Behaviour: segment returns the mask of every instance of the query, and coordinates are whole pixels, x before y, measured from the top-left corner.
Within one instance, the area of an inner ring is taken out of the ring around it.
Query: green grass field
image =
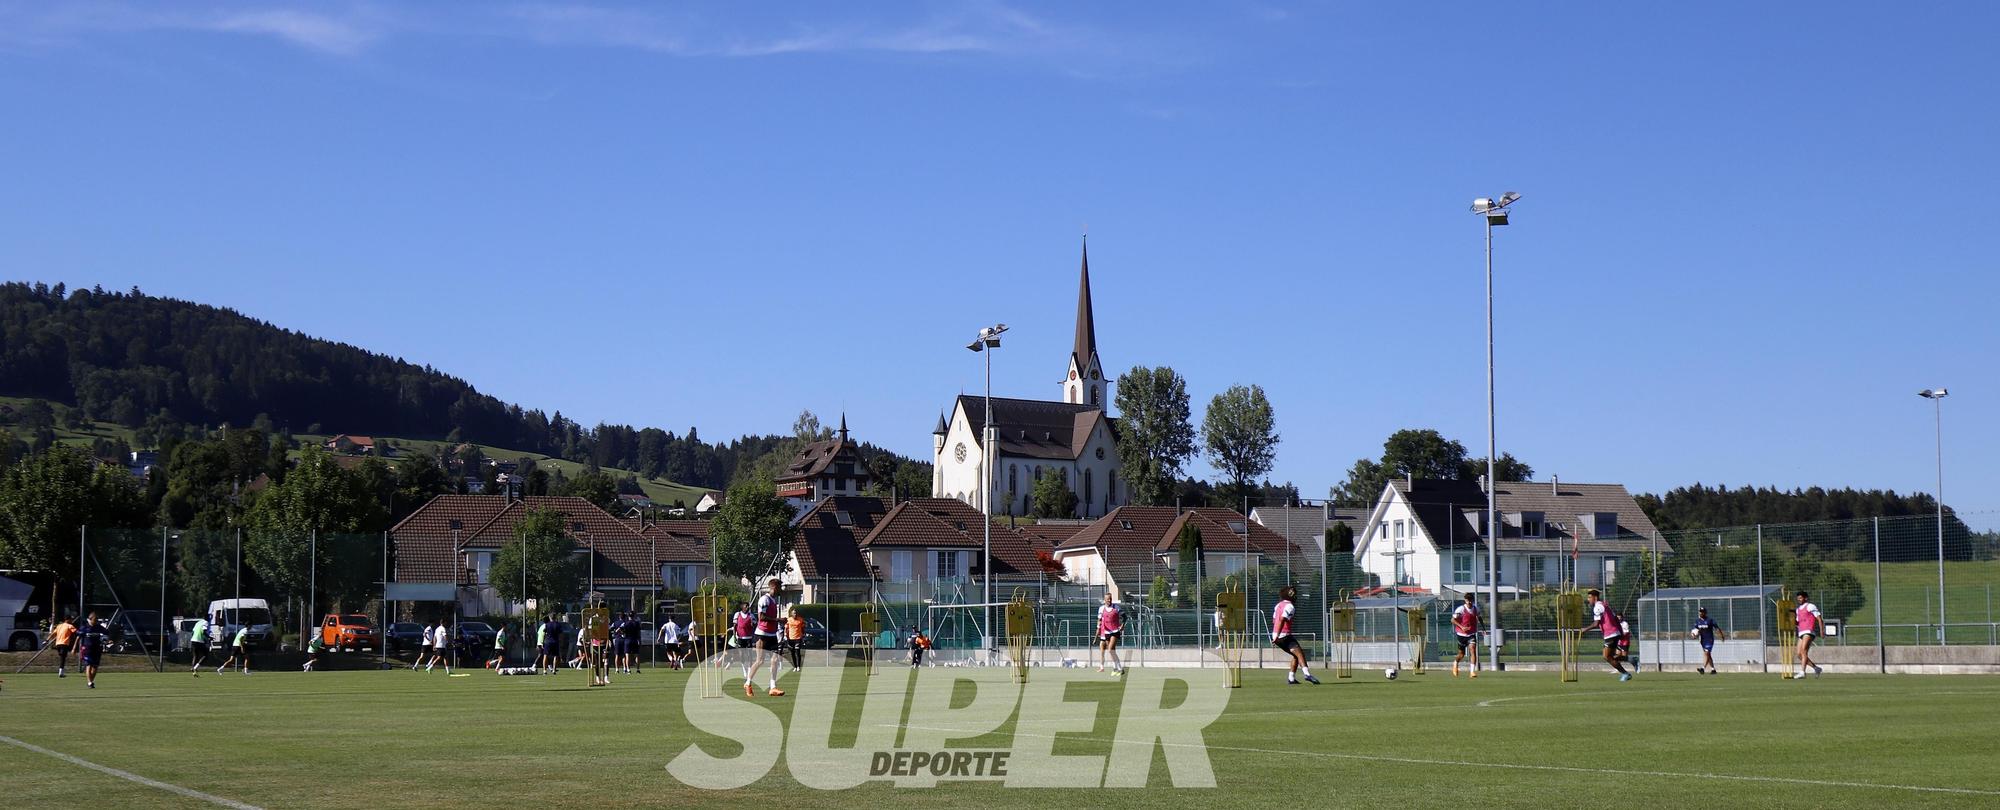
[[[1471,682],[1439,672],[1388,682],[1375,670],[1321,686],[1286,687],[1277,671],[1250,672],[1206,737],[1217,789],[1171,789],[1157,749],[1149,789],[1025,789],[965,783],[922,789],[873,784],[834,796],[792,782],[783,764],[747,789],[700,791],[675,781],[662,767],[692,741],[727,754],[734,744],[691,731],[680,706],[689,675],[662,670],[621,678],[609,689],[588,689],[584,673],[505,678],[481,671],[462,678],[403,670],[215,675],[108,673],[92,692],[75,676],[5,675],[0,712],[0,779],[11,807],[194,807],[214,805],[25,748],[23,743],[182,788],[261,807],[810,806],[821,799],[891,807],[1194,807],[1533,807],[1642,804],[1657,807],[1765,807],[1999,806],[2000,677],[1834,676],[1800,682],[1759,675],[1646,674],[1626,684],[1591,666],[1581,683],[1559,684],[1553,673],[1495,673]],[[1108,678],[1071,687],[1064,700],[1101,702],[1097,729],[1057,738],[1056,754],[1108,754],[1119,684]],[[869,676],[847,669],[840,717],[853,731]],[[757,700],[785,714],[797,696]],[[1008,748],[1004,733],[979,739],[977,747]],[[1198,689],[1217,682],[1214,670],[1196,674]]]

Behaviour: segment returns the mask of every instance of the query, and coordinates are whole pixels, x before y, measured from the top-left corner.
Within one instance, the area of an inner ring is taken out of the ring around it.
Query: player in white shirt
[[[441,661],[444,665],[444,671],[448,676],[451,672],[451,660],[450,656],[451,648],[450,631],[445,623],[441,622],[435,628],[433,638],[434,655],[431,663],[432,667]],[[431,670],[428,665],[426,671]]]
[[[1629,625],[1603,601],[1599,590],[1593,589],[1585,593],[1591,612],[1591,622],[1599,628],[1604,646],[1603,659],[1618,671],[1620,682],[1632,680],[1632,672],[1626,670],[1623,664],[1624,659],[1620,652],[1621,644],[1627,644]]]

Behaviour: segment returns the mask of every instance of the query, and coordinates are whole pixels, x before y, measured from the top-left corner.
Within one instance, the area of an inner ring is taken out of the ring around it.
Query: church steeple
[[[849,431],[844,411],[843,410],[841,417],[840,427],[838,431],[838,436],[841,443],[847,443],[849,438]]]
[[[1067,376],[1063,382],[1064,402],[1104,406],[1106,402],[1104,377],[1096,345],[1086,237],[1082,254],[1074,343]]]

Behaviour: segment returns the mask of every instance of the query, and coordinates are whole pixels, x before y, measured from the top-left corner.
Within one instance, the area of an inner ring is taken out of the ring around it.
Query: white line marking
[[[92,762],[67,754],[42,747],[0,734],[0,741],[14,746],[146,786],[238,810],[263,810],[256,806],[209,794],[188,788],[163,782]]]
[[[1155,744],[1249,753],[1290,755],[1386,763],[1475,767],[1502,769],[1611,775],[1702,779],[1800,785],[1826,787],[1863,788],[1981,796],[2000,796],[2000,790],[1927,786],[1713,773],[1659,771],[1434,759],[1213,745],[1196,745],[1155,740]],[[1079,737],[1064,735],[1068,739],[1115,743],[1116,739],[1099,737]],[[948,732],[965,730],[945,727],[903,726],[907,728]],[[1015,736],[1055,739],[1055,735],[1042,735],[1016,732]]]

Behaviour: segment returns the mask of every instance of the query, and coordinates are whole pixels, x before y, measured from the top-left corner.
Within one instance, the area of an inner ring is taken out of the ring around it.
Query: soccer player
[[[504,667],[508,641],[511,624],[503,622],[497,630],[491,657],[484,664],[485,668],[498,670]]]
[[[784,633],[781,646],[789,654],[793,672],[802,671],[802,655],[805,621],[798,613],[796,605],[786,605],[785,614]]]
[[[230,642],[230,655],[217,669],[217,673],[221,673],[233,664],[237,666],[241,674],[249,674],[250,657],[248,648],[249,644],[247,636],[250,626],[246,623],[238,627]]]
[[[680,638],[680,627],[675,621],[672,615],[668,615],[660,627],[656,641],[667,655],[671,668],[677,670],[681,668],[682,658]]]
[[[606,631],[609,649],[610,658],[607,664],[607,669],[616,669],[622,673],[626,658],[626,642],[625,637],[626,615],[622,613],[614,613],[611,617]]]
[[[1479,673],[1479,649],[1477,641],[1481,617],[1475,602],[1475,594],[1468,593],[1463,596],[1463,603],[1455,608],[1451,616],[1452,627],[1457,641],[1458,651],[1452,667],[1453,678],[1459,676],[1460,662],[1465,660],[1470,651],[1470,678],[1476,678]]]
[[[539,655],[537,661],[537,667],[543,667],[546,674],[554,675],[560,666],[561,628],[557,622],[554,614],[548,614],[538,629]]]
[[[626,643],[626,674],[638,674],[640,670],[637,652],[642,642],[643,624],[636,613],[627,612],[626,617],[627,622],[624,635]]]
[[[1304,654],[1293,633],[1293,622],[1296,610],[1294,602],[1297,595],[1295,587],[1287,585],[1280,589],[1280,601],[1273,606],[1271,635],[1273,644],[1290,655],[1291,661],[1287,676],[1287,685],[1297,685],[1299,676],[1303,676],[1306,681],[1316,685],[1320,683],[1311,673]]]
[[[434,624],[426,622],[420,631],[417,646],[416,656],[411,667],[411,671],[415,671],[424,666],[426,659],[432,648]]]
[[[1693,625],[1692,633],[1697,639],[1703,651],[1704,660],[1702,666],[1698,666],[1697,673],[1716,674],[1717,670],[1712,658],[1712,650],[1717,638],[1726,638],[1726,633],[1720,629],[1720,625],[1709,617],[1707,608],[1698,608],[1698,616]]]
[[[323,633],[314,633],[307,645],[308,660],[302,665],[302,671],[311,672],[320,659],[321,655],[325,648]]]
[[[778,688],[778,679],[782,664],[778,654],[780,598],[781,581],[776,575],[765,579],[766,592],[759,596],[756,604],[751,662],[745,669],[745,692],[747,697],[754,697],[754,681],[757,670],[762,666],[768,653],[770,661],[767,695],[773,697],[785,696],[785,692]]]
[[[451,647],[450,628],[441,619],[435,627],[431,638],[433,653],[430,664],[425,667],[425,672],[429,671],[439,663],[443,663],[445,674],[450,676],[452,661],[450,657]]]
[[[1117,654],[1116,649],[1122,636],[1122,625],[1123,617],[1122,606],[1115,601],[1111,592],[1107,589],[1098,612],[1099,645],[1103,655],[1096,672],[1105,672],[1102,664],[1105,659],[1111,662],[1114,674],[1123,675],[1122,662]]]
[[[930,649],[932,645],[928,638],[919,630],[913,628],[908,643],[911,654],[911,664],[913,668],[922,666],[922,661],[925,651]]]
[[[64,616],[58,623],[51,628],[49,639],[58,656],[58,678],[66,678],[66,665],[78,631],[77,627],[68,616]]]
[[[1815,604],[1809,601],[1807,592],[1802,590],[1795,593],[1795,621],[1797,629],[1797,656],[1800,667],[1795,677],[1801,679],[1805,677],[1805,668],[1810,667],[1815,677],[1819,677],[1822,670],[1810,657],[1810,648],[1822,631],[1823,617],[1820,608]]]
[[[1632,680],[1633,673],[1625,669],[1620,652],[1620,645],[1625,636],[1625,623],[1602,599],[1599,590],[1591,589],[1586,594],[1591,613],[1591,619],[1600,629],[1603,641],[1603,658],[1620,674],[1619,678],[1620,682]]]
[[[728,645],[732,650],[747,650],[751,645],[754,626],[754,620],[749,611],[748,603],[739,603],[738,609],[732,616],[731,621],[733,634]],[[738,652],[732,655],[739,660],[746,653]]]
[[[83,668],[88,688],[95,689],[95,681],[103,652],[109,641],[108,629],[93,611],[88,617],[81,629],[75,631],[79,663]]]
[[[1216,649],[1223,649],[1225,642],[1224,631],[1225,611],[1218,605],[1213,612],[1212,620],[1214,632],[1217,640]]]
[[[198,678],[199,669],[204,665],[209,649],[209,640],[213,627],[206,617],[198,617],[190,633],[190,657],[192,662],[191,673]]]

